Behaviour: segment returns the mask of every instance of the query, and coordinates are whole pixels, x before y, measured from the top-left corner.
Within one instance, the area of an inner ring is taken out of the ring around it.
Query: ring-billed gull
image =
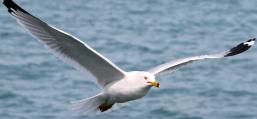
[[[122,70],[115,65],[109,60],[81,41],[75,37],[48,24],[42,21],[36,17],[32,15],[20,7],[15,3],[11,0],[4,0],[3,4],[8,8],[8,12],[12,14],[17,21],[19,23],[28,30],[31,34],[42,42],[58,57],[66,62],[70,64],[74,67],[84,72],[88,72],[94,76],[97,82],[103,89],[100,93],[95,96],[85,99],[73,102],[72,103],[72,109],[87,112],[94,112],[99,111],[103,112],[109,109],[116,103],[122,103],[138,99],[146,95],[152,86],[159,87],[159,83],[155,79],[156,75],[167,71],[171,71],[180,67],[187,64],[205,59],[213,59],[220,58],[237,55],[249,49],[255,42],[255,38],[242,43],[226,51],[218,53],[207,55],[196,56],[177,60],[166,63],[158,66],[146,71],[134,71],[126,72]]]

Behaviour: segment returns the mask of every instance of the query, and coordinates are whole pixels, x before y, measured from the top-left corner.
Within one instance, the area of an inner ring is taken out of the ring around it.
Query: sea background
[[[88,76],[83,74],[54,57],[48,50],[19,26],[7,11],[5,7],[1,4],[0,9],[0,113],[0,119],[125,119],[242,119],[257,119],[257,46],[238,56],[217,60],[209,60],[192,64],[182,68],[173,73],[157,77],[157,79],[161,84],[161,88],[153,88],[144,98],[129,103],[126,107],[96,116],[88,116],[71,110],[69,102],[92,96],[101,91],[94,82],[90,81]],[[130,0],[14,0],[20,5],[34,15],[55,26],[78,37],[126,71],[137,70],[145,70],[174,59],[203,54],[214,53],[228,49],[250,38],[257,37],[257,0],[251,0]]]

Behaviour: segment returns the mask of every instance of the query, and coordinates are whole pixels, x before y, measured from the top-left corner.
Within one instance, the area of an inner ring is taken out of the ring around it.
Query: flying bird
[[[118,67],[108,59],[83,42],[77,38],[71,35],[48,24],[36,17],[32,15],[19,6],[12,0],[3,0],[3,4],[8,8],[8,11],[17,21],[20,24],[32,34],[36,38],[44,44],[45,44],[48,49],[59,58],[65,62],[69,64],[75,68],[85,73],[89,73],[88,72],[94,76],[97,83],[101,86],[102,90],[100,93],[92,97],[72,102],[72,109],[75,110],[82,111],[87,113],[92,112],[103,112],[109,109],[116,103],[123,103],[141,98],[146,95],[149,90],[153,87],[159,87],[160,85],[155,78],[157,75],[167,71],[172,71],[185,65],[197,61],[208,59],[215,59],[232,56],[239,54],[249,49],[255,42],[255,38],[246,41],[228,50],[222,52],[206,55],[195,56],[176,60],[165,63],[145,71],[131,71],[127,72],[123,70]]]

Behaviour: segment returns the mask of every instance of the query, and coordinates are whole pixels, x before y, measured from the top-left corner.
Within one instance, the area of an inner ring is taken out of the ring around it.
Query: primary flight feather
[[[171,71],[187,64],[205,59],[214,59],[232,56],[239,54],[249,49],[254,43],[256,38],[250,39],[226,51],[218,53],[207,55],[203,55],[180,59],[163,64],[148,70],[149,71],[134,71],[126,72],[122,70],[114,64],[109,60],[93,49],[75,37],[48,24],[24,10],[11,0],[3,0],[3,4],[8,8],[8,12],[12,14],[17,21],[19,23],[31,33],[35,37],[40,41],[46,45],[57,57],[66,62],[75,68],[84,72],[88,72],[94,76],[97,82],[103,89],[100,93],[95,96],[77,101],[72,102],[72,109],[82,111],[88,113],[100,111],[103,112],[109,109],[116,103],[124,103],[129,101],[138,99],[146,95],[152,86],[159,87],[159,83],[155,80],[155,76],[159,74],[167,71]]]

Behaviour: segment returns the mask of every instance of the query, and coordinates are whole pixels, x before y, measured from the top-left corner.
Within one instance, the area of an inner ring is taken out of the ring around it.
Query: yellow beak
[[[155,81],[150,83],[153,85],[151,86],[154,86],[158,88],[160,87],[160,86],[159,82]]]

